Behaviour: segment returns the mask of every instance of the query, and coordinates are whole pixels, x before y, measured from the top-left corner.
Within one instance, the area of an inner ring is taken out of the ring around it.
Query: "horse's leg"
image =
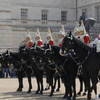
[[[61,77],[65,87],[65,93],[63,97],[63,99],[66,99],[68,97],[67,86],[67,80],[66,75],[63,71]]]
[[[57,79],[58,78],[54,77],[54,90],[56,86]]]
[[[20,89],[20,77],[19,73],[17,73],[18,77],[19,86],[17,90],[18,92]]]
[[[79,78],[80,84],[80,90],[77,94],[77,95],[81,95],[81,93],[83,89],[83,81],[82,76],[77,77]]]
[[[27,93],[30,93],[32,88],[31,79],[31,75],[29,74],[27,74],[28,78],[29,85],[29,89]]]
[[[53,96],[54,89],[53,82],[53,74],[51,75],[49,75],[49,81],[51,88],[51,92],[49,96]]]
[[[68,83],[67,87],[68,86],[69,95],[67,100],[71,100],[72,95],[72,91],[71,84],[69,81],[71,80],[67,81]]]
[[[40,94],[43,94],[43,78],[41,76],[41,81],[40,84],[41,82],[41,87]],[[40,75],[42,76],[44,75]]]
[[[72,84],[74,92],[74,95],[72,100],[75,100],[76,98],[76,88],[75,77],[73,75],[72,80]]]
[[[100,83],[100,74],[98,77]],[[99,93],[99,97],[100,99],[100,95]]]
[[[91,79],[93,86],[93,87],[95,94],[95,100],[98,100],[97,89],[97,85],[96,87],[97,81],[98,83],[97,76],[95,75],[91,75]]]
[[[90,79],[87,75],[88,79],[87,77],[87,85],[88,89],[87,100],[90,100],[91,99],[90,88]]]
[[[57,76],[58,82],[58,87],[56,91],[59,91],[60,85],[60,76],[59,75]]]
[[[47,84],[45,90],[48,90],[50,86],[49,87],[48,75],[46,75],[46,80]]]
[[[22,78],[23,72],[21,71],[17,73],[19,74],[18,75],[19,87],[17,90],[18,91],[22,91],[23,85],[23,76]]]
[[[83,95],[87,95],[86,94],[87,89],[85,81],[83,79],[84,85],[84,91]]]
[[[38,94],[40,90],[39,80],[38,77],[36,77],[38,88],[36,92],[34,93],[37,94]]]

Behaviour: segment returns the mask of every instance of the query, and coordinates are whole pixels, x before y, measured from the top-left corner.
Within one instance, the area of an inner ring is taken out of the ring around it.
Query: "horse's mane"
[[[74,37],[73,38],[75,42],[76,43],[81,47],[86,50],[89,51],[91,50],[91,47],[90,47],[86,44],[80,40]]]
[[[53,45],[51,46],[59,50],[61,48],[59,46]]]

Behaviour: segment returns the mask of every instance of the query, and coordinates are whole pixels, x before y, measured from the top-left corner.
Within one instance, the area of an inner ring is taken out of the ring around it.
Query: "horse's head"
[[[30,55],[36,57],[37,56],[39,51],[37,47],[36,48],[36,44],[35,46],[30,48]]]
[[[64,54],[64,50],[68,52],[70,52],[68,51],[74,48],[74,46],[73,35],[71,33],[70,31],[70,34],[65,36],[64,39],[62,47],[61,47]]]
[[[39,51],[37,46],[36,48],[36,44],[35,46],[30,48],[29,53],[29,58],[28,58],[30,63],[32,64],[30,65],[33,65],[33,61],[34,63]]]
[[[28,48],[23,47],[19,49],[19,59],[23,60],[27,60],[29,56],[29,48]]]
[[[51,45],[48,45],[50,46],[46,49],[45,50],[45,57],[50,59],[54,59],[53,58],[55,54],[53,50],[52,49]]]
[[[91,25],[93,27],[95,23],[95,19],[93,18],[89,18],[85,20],[85,28],[88,33],[89,33],[90,27]]]
[[[38,48],[39,50],[38,49],[38,54],[36,58],[36,62],[39,66],[45,62],[45,49],[43,48]]]

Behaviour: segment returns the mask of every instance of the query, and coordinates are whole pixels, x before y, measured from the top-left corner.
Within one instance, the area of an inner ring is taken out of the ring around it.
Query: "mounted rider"
[[[79,39],[80,39],[79,30],[79,24],[80,23],[76,22],[74,30],[74,35],[73,33],[74,37],[75,37]]]
[[[61,47],[63,43],[63,38],[64,40],[65,34],[64,25],[62,25],[61,29],[58,35],[60,40],[58,43],[59,47]]]
[[[31,36],[29,30],[27,30],[26,41],[26,47],[30,48],[33,44],[33,40],[32,42]]]
[[[58,43],[58,45],[60,48],[63,44],[63,40],[65,36],[65,32],[63,24],[61,28],[61,29],[58,35],[60,40]],[[61,48],[59,52],[61,56],[65,56],[62,54],[62,52]]]
[[[89,44],[92,45],[94,47],[96,47],[96,51],[100,56],[100,33],[96,39],[95,37],[95,40],[91,43]]]
[[[50,28],[48,28],[48,31],[46,35],[46,41],[47,39],[46,44],[53,45],[54,45],[54,43],[52,37]]]
[[[50,28],[48,28],[48,31],[46,35],[46,41],[47,39],[46,44],[53,45],[54,45],[54,43],[52,37]],[[47,79],[47,84],[45,90],[48,90],[50,87],[48,80],[48,76]]]
[[[35,37],[36,43],[35,41],[36,45],[41,47],[43,45],[40,34],[38,27],[37,29],[37,33],[36,31]]]
[[[81,26],[79,27],[79,31],[80,39],[81,41],[87,44],[89,43],[89,36],[86,32],[83,22],[83,20],[81,20]]]

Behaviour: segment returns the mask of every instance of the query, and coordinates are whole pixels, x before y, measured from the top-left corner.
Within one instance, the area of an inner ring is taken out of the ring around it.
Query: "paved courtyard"
[[[27,78],[25,78],[23,79],[24,85],[23,91],[21,92],[16,92],[18,86],[18,82],[17,78],[1,78],[0,81],[0,100],[48,100],[46,99],[51,100],[63,100],[62,98],[64,94],[65,88],[64,90],[64,86],[61,82],[61,87],[60,92],[54,92],[54,96],[52,97],[50,97],[48,96],[50,92],[50,90],[44,91],[43,90],[44,94],[43,95],[37,94],[35,94],[35,92],[37,88],[36,79],[34,78],[32,78],[32,87],[33,85],[32,91],[29,95],[28,93],[27,95],[28,85],[29,87]],[[87,96],[77,96],[77,100],[87,100],[86,97]],[[77,78],[76,81],[76,85],[77,89],[77,93],[79,89],[80,84],[79,86],[79,82]],[[44,88],[46,85],[46,81],[44,77],[43,80]],[[100,93],[100,83],[98,83],[98,93]],[[94,100],[95,95],[94,94],[94,90],[92,93],[92,100]]]

